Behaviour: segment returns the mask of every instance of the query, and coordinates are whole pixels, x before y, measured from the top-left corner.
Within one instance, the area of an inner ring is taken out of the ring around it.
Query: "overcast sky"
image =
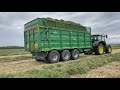
[[[85,26],[88,26],[92,28],[92,34],[103,34],[103,33],[108,35],[107,43],[120,43],[120,12],[0,12],[0,46],[9,46],[13,45],[24,46],[24,24],[27,23],[27,22],[39,17],[39,18],[44,17],[49,17],[57,19],[61,19],[73,21],[77,23],[79,23]]]

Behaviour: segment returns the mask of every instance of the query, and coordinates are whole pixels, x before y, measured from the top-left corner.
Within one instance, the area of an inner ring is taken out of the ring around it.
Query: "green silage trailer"
[[[91,29],[90,27],[86,27],[76,23],[65,21],[53,19],[45,18],[38,18],[29,22],[24,25],[24,40],[25,50],[31,52],[32,54],[32,58],[36,59],[38,61],[42,59],[45,60],[50,63],[55,63],[61,60],[65,61],[68,60],[72,59],[74,60],[79,58],[79,54],[89,50],[92,48],[92,44]]]

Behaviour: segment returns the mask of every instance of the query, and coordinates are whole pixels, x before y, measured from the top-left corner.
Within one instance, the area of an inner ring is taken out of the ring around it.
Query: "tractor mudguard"
[[[93,47],[96,47],[100,42],[101,41],[96,41],[93,43]]]
[[[95,47],[100,43],[101,43],[105,46],[106,46],[106,42],[102,41],[96,41],[93,43],[93,47]]]

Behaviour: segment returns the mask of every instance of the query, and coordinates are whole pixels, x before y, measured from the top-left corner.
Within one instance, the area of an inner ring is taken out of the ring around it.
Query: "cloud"
[[[58,19],[70,20],[81,24],[85,26],[88,26],[92,28],[92,34],[108,34],[109,39],[108,37],[107,42],[110,43],[120,43],[120,39],[119,41],[120,35],[120,29],[119,31],[120,25],[120,12],[0,12],[0,46],[15,45],[24,46],[24,24],[27,23],[27,22],[39,17],[50,17]]]

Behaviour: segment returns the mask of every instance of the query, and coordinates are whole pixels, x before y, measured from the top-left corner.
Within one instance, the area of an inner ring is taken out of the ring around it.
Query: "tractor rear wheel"
[[[98,55],[103,55],[105,50],[104,49],[104,45],[101,43],[99,43],[95,48],[95,54]]]

